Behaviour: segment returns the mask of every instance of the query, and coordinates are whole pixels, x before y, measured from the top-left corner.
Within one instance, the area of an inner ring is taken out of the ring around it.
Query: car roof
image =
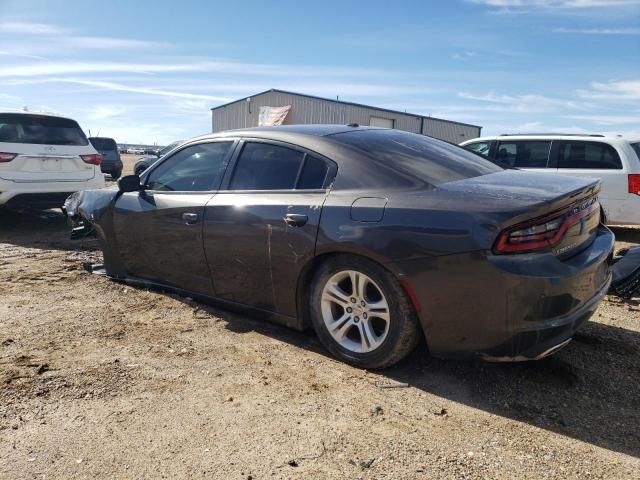
[[[75,119],[61,115],[57,115],[49,113],[34,112],[14,111],[0,111],[0,115],[24,116],[41,117],[46,117],[64,119],[72,121],[77,122]]]
[[[254,136],[267,139],[279,139],[286,136],[292,139],[312,136],[315,137],[325,137],[341,133],[359,130],[383,129],[375,127],[364,126],[360,126],[356,124],[345,125],[323,124],[308,124],[304,125],[288,125],[264,127],[258,127],[230,130],[204,135],[196,138],[199,140],[210,138],[233,137],[249,137]]]
[[[490,141],[501,140],[505,141],[514,140],[553,140],[594,141],[598,141],[611,143],[616,142],[633,142],[633,140],[617,135],[589,134],[564,134],[550,133],[530,134],[525,133],[521,134],[507,134],[491,136],[484,136],[471,139],[461,143],[463,145],[483,141]]]

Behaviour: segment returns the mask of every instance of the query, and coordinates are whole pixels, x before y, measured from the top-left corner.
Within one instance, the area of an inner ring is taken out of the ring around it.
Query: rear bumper
[[[46,182],[20,183],[0,180],[0,206],[19,207],[50,208],[61,207],[68,196],[75,191],[91,189],[103,188],[105,184],[103,175],[96,175],[87,181],[75,182]]]
[[[109,173],[118,171],[122,171],[123,167],[123,165],[122,161],[106,162],[103,161],[100,166],[102,174],[103,173]]]
[[[486,358],[510,360],[534,359],[567,340],[592,315],[610,285],[609,262],[611,258],[615,239],[611,231],[601,225],[590,247],[563,262],[551,254],[494,255],[489,252],[476,252],[403,262],[396,266],[414,292],[421,306],[419,315],[430,351],[435,356],[459,356],[478,355]]]
[[[540,359],[550,355],[567,345],[578,328],[591,317],[606,294],[611,284],[611,274],[600,290],[588,301],[574,312],[568,315],[546,320],[543,325],[536,326],[529,330],[520,331],[507,340],[504,345],[497,346],[493,351],[480,354],[485,359],[491,361],[523,361]]]
[[[604,198],[600,199],[606,218],[607,225],[640,225],[640,196],[632,194],[628,194],[625,199],[612,199]]]
[[[67,197],[74,192],[53,192],[51,193],[24,193],[15,195],[5,202],[3,206],[10,208],[34,208],[45,209],[62,207]]]

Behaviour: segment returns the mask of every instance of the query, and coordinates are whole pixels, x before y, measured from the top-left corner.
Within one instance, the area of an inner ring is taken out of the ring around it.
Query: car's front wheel
[[[413,306],[396,278],[381,266],[364,258],[348,255],[340,255],[329,259],[323,263],[314,276],[311,294],[311,316],[314,328],[324,346],[339,359],[360,367],[374,369],[387,367],[399,361],[414,349],[419,340],[420,330]]]

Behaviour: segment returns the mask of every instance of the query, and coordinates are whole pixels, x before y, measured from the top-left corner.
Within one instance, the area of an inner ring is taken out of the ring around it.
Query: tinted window
[[[163,156],[164,155],[179,145],[183,141],[176,141],[158,151],[159,156]]]
[[[244,147],[238,159],[229,188],[233,190],[271,190],[294,189],[304,155],[302,152],[281,146],[264,143],[247,142]]]
[[[349,132],[331,135],[330,138],[357,149],[362,153],[375,160],[391,166],[395,169],[433,185],[479,176],[504,170],[502,168],[460,147],[429,137],[396,130],[356,130]]]
[[[218,189],[227,165],[227,155],[233,142],[214,142],[216,143],[201,144],[187,147],[170,156],[151,172],[147,179],[147,186],[150,190],[165,191],[209,191]]]
[[[114,140],[110,138],[103,138],[93,137],[89,139],[92,145],[98,150],[117,150],[117,146]]]
[[[329,165],[323,160],[308,154],[305,159],[301,174],[296,189],[321,189],[324,187],[326,178],[329,170]]]
[[[513,142],[501,142],[498,147],[496,156],[496,160],[502,164],[510,167],[521,168],[547,168],[549,152],[551,147],[551,141],[515,141]]]
[[[561,142],[558,154],[558,168],[581,169],[622,169],[621,161],[617,152],[613,147],[607,144],[598,142]]]
[[[640,143],[632,143],[631,145],[633,149],[634,149],[636,154],[639,160],[640,158]]]
[[[0,114],[0,142],[31,144],[66,145],[88,145],[88,140],[79,126],[75,121],[69,119],[37,115],[17,114]]]
[[[464,148],[488,159],[491,147],[491,142],[479,142],[477,143],[469,144],[464,146]]]

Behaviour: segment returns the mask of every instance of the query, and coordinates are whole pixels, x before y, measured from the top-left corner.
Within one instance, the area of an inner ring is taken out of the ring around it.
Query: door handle
[[[306,224],[308,220],[308,216],[303,214],[296,214],[290,213],[285,215],[284,220],[287,225],[294,227],[301,227]]]
[[[182,220],[184,220],[186,224],[193,224],[197,222],[199,217],[198,214],[194,213],[183,213],[182,216]]]

